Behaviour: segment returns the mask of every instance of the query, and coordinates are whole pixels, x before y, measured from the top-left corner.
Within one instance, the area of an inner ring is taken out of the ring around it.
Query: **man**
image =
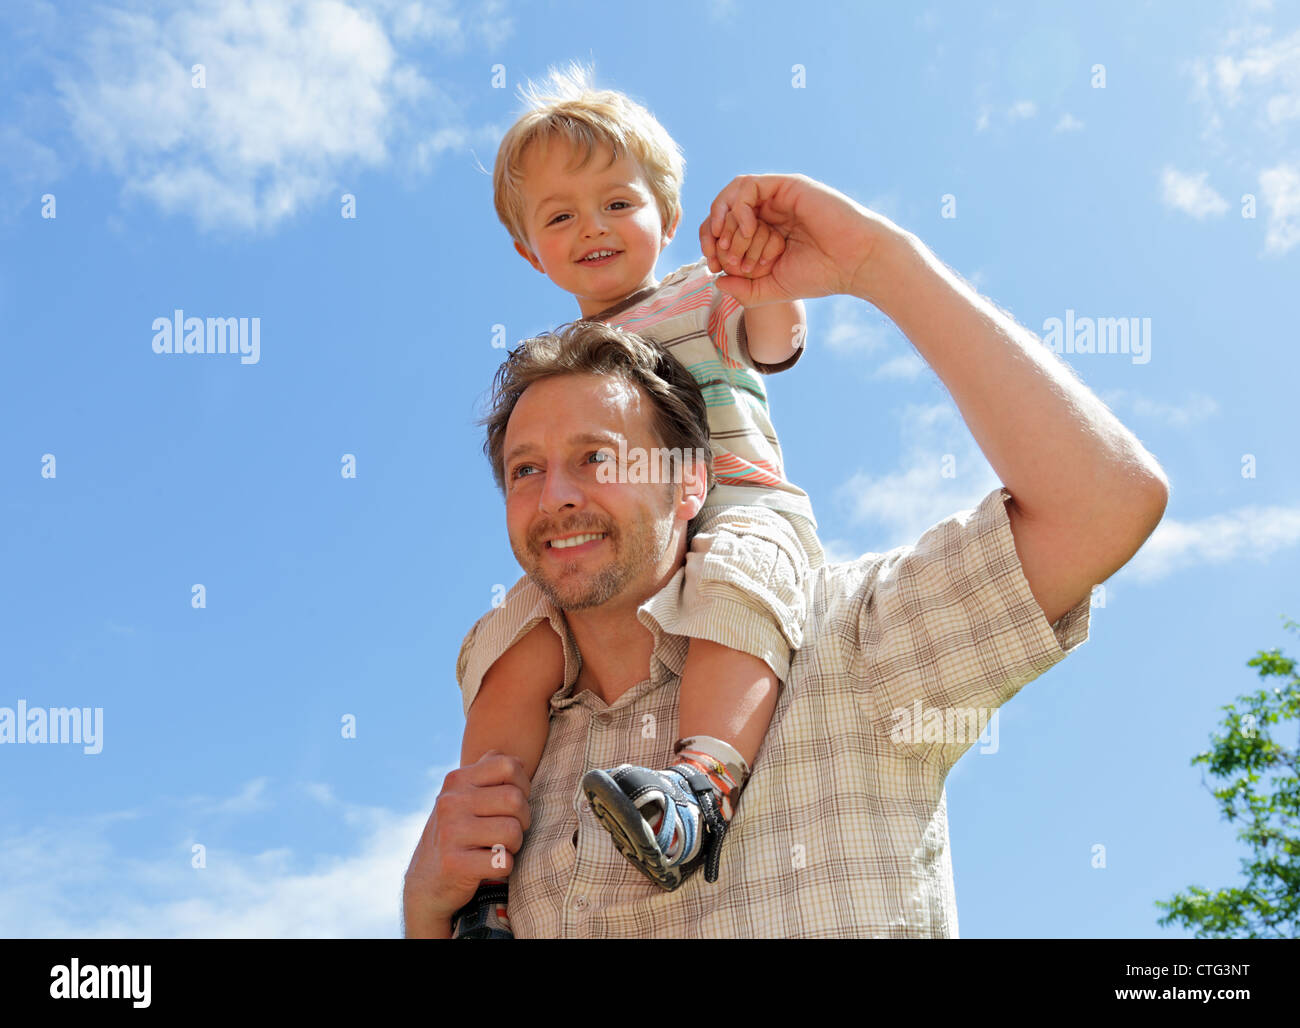
[[[746,305],[846,293],[870,302],[894,320],[945,384],[1003,485],[977,507],[932,527],[914,546],[822,568],[815,577],[804,644],[793,662],[750,784],[730,826],[724,872],[715,885],[696,875],[672,894],[656,889],[617,853],[574,784],[586,769],[628,762],[652,767],[676,739],[677,687],[687,640],[666,631],[655,615],[669,591],[689,587],[683,565],[690,522],[707,486],[690,474],[669,485],[598,481],[584,456],[607,446],[667,447],[657,402],[629,376],[557,372],[538,378],[510,400],[497,471],[525,484],[506,493],[510,543],[527,571],[556,600],[537,609],[566,640],[566,688],[552,698],[551,738],[531,787],[514,759],[494,753],[448,776],[406,874],[403,912],[408,937],[447,937],[452,916],[484,880],[512,873],[510,917],[516,936],[677,936],[681,937],[956,936],[958,932],[943,781],[992,711],[1087,638],[1090,590],[1125,564],[1160,522],[1169,484],[1155,460],[1092,394],[1030,334],[970,290],[910,234],[830,188],[801,176],[744,176],[721,192],[699,234],[712,271],[742,271],[728,244],[761,221],[784,237],[785,249],[763,278],[723,277],[719,285]],[[555,562],[538,549],[543,539],[574,533],[599,533],[616,542]],[[900,715],[923,714],[914,730],[900,731]]]

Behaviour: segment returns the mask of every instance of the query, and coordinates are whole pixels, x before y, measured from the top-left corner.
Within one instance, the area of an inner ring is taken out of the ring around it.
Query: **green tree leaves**
[[[1296,672],[1296,661],[1275,650],[1261,651],[1248,662],[1268,685],[1225,706],[1221,732],[1211,735],[1211,749],[1195,756],[1190,763],[1206,766],[1210,774],[1226,784],[1212,791],[1228,821],[1241,824],[1237,837],[1251,847],[1252,856],[1241,861],[1246,884],[1212,891],[1194,885],[1155,905],[1166,912],[1157,922],[1162,926],[1177,924],[1194,930],[1197,938],[1300,938],[1300,742],[1290,748],[1274,737],[1283,726],[1300,722],[1300,676]],[[1300,626],[1288,619],[1286,627],[1294,631]]]

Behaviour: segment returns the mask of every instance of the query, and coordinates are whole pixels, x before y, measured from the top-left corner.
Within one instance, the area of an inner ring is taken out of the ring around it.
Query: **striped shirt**
[[[998,487],[972,511],[961,511],[927,530],[916,544],[816,569],[804,637],[722,849],[719,881],[710,885],[698,870],[671,894],[651,883],[621,855],[588,806],[578,784],[585,770],[624,763],[669,767],[678,725],[678,689],[690,639],[663,631],[659,615],[672,607],[683,571],[639,608],[637,617],[656,638],[648,677],[608,706],[591,691],[573,692],[581,662],[561,613],[543,599],[506,621],[530,627],[547,617],[565,641],[566,685],[552,697],[549,738],[531,788],[531,827],[510,876],[510,917],[516,937],[957,937],[958,925],[944,781],[956,760],[972,746],[990,714],[1089,637],[1089,596],[1051,626],[1033,597],[1016,551],[1005,504],[1011,494]],[[460,653],[459,676],[478,633],[490,637],[508,623],[485,616],[471,631]],[[486,638],[477,641],[499,652],[507,640]],[[751,619],[766,618],[756,604]]]

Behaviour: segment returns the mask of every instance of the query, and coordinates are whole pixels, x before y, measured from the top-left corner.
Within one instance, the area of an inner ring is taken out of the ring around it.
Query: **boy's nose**
[[[605,233],[606,229],[603,218],[600,213],[592,213],[585,216],[583,221],[582,228],[584,237],[596,237]]]

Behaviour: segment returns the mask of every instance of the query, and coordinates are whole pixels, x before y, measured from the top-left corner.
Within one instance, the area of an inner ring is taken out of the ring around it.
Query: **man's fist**
[[[451,917],[470,900],[483,879],[507,878],[530,824],[529,781],[520,759],[491,750],[475,763],[448,773],[409,865],[404,886],[404,919],[407,938],[449,937]]]

